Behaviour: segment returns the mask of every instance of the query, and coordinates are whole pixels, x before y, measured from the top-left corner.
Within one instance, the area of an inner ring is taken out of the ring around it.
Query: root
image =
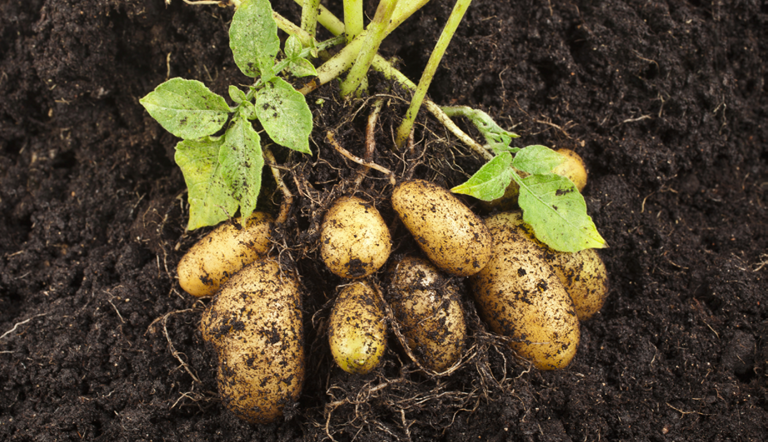
[[[169,349],[173,357],[177,359],[185,370],[193,379],[196,383],[201,383],[201,381],[186,362],[180,357],[184,354],[176,350],[168,333],[167,326],[167,321],[170,316],[183,313],[200,311],[200,308],[192,308],[188,309],[180,310],[170,312],[154,320],[149,326],[147,330],[148,333],[156,333],[157,329],[156,328],[158,324],[161,324],[163,329],[163,333],[168,343]]]
[[[360,165],[365,166],[378,171],[388,176],[391,184],[396,186],[396,180],[394,174],[388,169],[375,163],[368,161],[366,161],[354,155],[342,147],[336,140],[332,131],[328,131],[326,137],[331,146],[346,158]]]
[[[375,141],[375,131],[378,118],[383,102],[383,98],[381,97],[375,101],[371,114],[369,116],[366,131],[366,146],[365,155],[363,159],[364,163],[371,163],[376,144]],[[359,187],[371,166],[363,164],[358,170],[357,177],[354,183],[355,190]]]
[[[276,220],[276,224],[283,224],[288,219],[288,215],[293,204],[293,195],[281,179],[281,175],[275,159],[270,149],[265,147],[264,150],[264,155],[267,159],[270,168],[276,183],[283,196],[280,208],[280,212]]]

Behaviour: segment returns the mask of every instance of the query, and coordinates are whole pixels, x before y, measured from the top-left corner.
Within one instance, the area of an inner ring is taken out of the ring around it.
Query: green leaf
[[[512,161],[512,157],[509,151],[495,157],[478,170],[468,181],[451,189],[451,192],[469,195],[484,201],[490,201],[502,197],[513,178],[513,172],[511,168]]]
[[[304,95],[295,90],[290,84],[278,77],[274,78],[266,83],[264,88],[259,90],[256,95],[255,106],[256,113],[261,124],[275,143],[303,153],[311,154],[309,147],[309,137],[311,133],[313,124],[311,112],[306,102]]]
[[[230,38],[230,46],[236,64],[244,74],[250,77],[256,77],[260,75],[263,80],[267,81],[274,77],[273,65],[280,48],[280,42],[277,32],[277,25],[272,16],[272,9],[269,0],[245,0],[238,7],[233,17],[229,32]]]
[[[517,169],[532,174],[551,174],[556,167],[565,162],[566,158],[562,155],[551,149],[542,145],[531,145],[519,150],[514,159],[512,166]]]
[[[246,101],[247,97],[245,93],[236,86],[230,85],[228,89],[229,95],[233,102],[239,104]]]
[[[304,47],[298,37],[294,35],[290,35],[287,40],[285,44],[284,50],[286,57],[290,60],[295,61],[301,58],[301,53]]]
[[[310,76],[317,76],[316,70],[312,63],[305,59],[301,58],[297,60],[290,63],[287,68],[293,76],[298,78]]]
[[[179,78],[173,78],[161,84],[152,92],[142,98],[140,102],[154,119],[165,129],[176,136],[185,139],[194,139],[214,134],[223,127],[231,111],[224,98],[212,92],[202,83],[198,81]]]
[[[215,225],[234,215],[238,205],[221,174],[221,168],[219,162],[219,152],[224,140],[220,138],[212,138],[206,137],[198,140],[185,140],[178,143],[176,147],[175,160],[182,171],[188,188],[188,200],[190,207],[190,213],[187,229],[192,230],[202,227]]]
[[[587,215],[586,204],[583,197],[569,179],[555,174],[539,175],[532,175],[522,178],[515,173],[513,177],[520,186],[520,191],[518,203],[523,211],[523,218],[526,223],[532,226],[536,237],[554,250],[565,252],[575,252],[589,248],[603,248],[607,246],[605,241],[598,232],[591,218]]]
[[[224,142],[220,147],[218,159],[222,177],[240,206],[240,216],[243,221],[247,220],[256,207],[258,197],[261,185],[262,171],[264,162],[259,135],[245,118],[237,118],[225,133]]]

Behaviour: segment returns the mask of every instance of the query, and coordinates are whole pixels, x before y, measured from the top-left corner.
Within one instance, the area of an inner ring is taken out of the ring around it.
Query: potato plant
[[[365,93],[371,67],[413,93],[410,106],[398,128],[392,130],[392,150],[398,151],[413,134],[413,123],[422,104],[459,139],[487,163],[451,191],[428,181],[401,177],[372,163],[370,151],[364,160],[336,149],[349,159],[388,174],[392,188],[385,191],[394,213],[386,220],[372,202],[352,194],[326,199],[313,250],[339,285],[327,323],[328,348],[336,365],[346,372],[364,375],[376,371],[388,353],[385,340],[388,321],[411,360],[430,376],[444,376],[460,365],[470,334],[462,295],[464,278],[469,281],[478,311],[493,332],[507,336],[512,349],[542,370],[565,368],[575,355],[579,338],[579,320],[591,316],[603,303],[577,302],[578,284],[564,284],[555,267],[573,281],[584,264],[570,265],[564,257],[606,245],[588,214],[580,191],[586,183],[586,170],[576,157],[541,146],[512,147],[516,135],[501,128],[485,112],[460,106],[441,108],[424,98],[435,70],[471,0],[458,0],[417,86],[376,53],[383,39],[429,0],[381,0],[367,28],[363,26],[362,1],[344,0],[345,24],[339,21],[315,0],[304,0],[300,27],[274,12],[268,0],[238,0],[229,32],[231,52],[240,71],[253,81],[247,88],[229,86],[231,104],[196,80],[170,79],[140,100],[152,117],[180,140],[174,156],[188,187],[189,231],[230,220],[204,238],[183,257],[178,268],[180,286],[194,297],[214,296],[202,317],[201,332],[218,356],[218,385],[223,404],[242,419],[257,423],[273,422],[299,397],[305,375],[301,301],[301,276],[270,251],[284,247],[271,241],[274,228],[286,221],[290,207],[276,219],[256,211],[264,164],[270,164],[286,205],[291,206],[293,197],[279,178],[279,168],[288,169],[304,160],[287,154],[289,165],[279,165],[264,146],[268,141],[303,155],[312,155],[313,117],[304,95],[348,72],[340,84],[340,94],[349,101]],[[522,216],[514,223],[509,215],[497,214],[483,221],[457,194],[465,194],[483,201],[494,201],[514,186]],[[400,243],[415,244],[424,256],[389,256],[396,245],[390,228],[402,225],[409,234],[396,239]],[[487,141],[482,146],[460,131],[451,118],[468,118]],[[324,26],[337,37],[317,42],[316,24]],[[280,75],[313,79],[298,89]],[[321,63],[316,62],[325,51],[338,45],[341,49]],[[561,264],[545,260],[546,250],[557,251]],[[280,29],[288,35],[281,49]]]

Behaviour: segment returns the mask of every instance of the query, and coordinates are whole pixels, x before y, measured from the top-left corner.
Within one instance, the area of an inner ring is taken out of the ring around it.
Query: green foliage
[[[606,242],[599,234],[595,225],[587,213],[587,208],[583,197],[573,183],[567,178],[554,174],[553,170],[565,161],[564,157],[546,146],[534,145],[523,148],[510,148],[512,134],[498,127],[487,114],[473,109],[456,107],[448,110],[449,115],[460,115],[468,117],[482,132],[496,156],[483,166],[466,182],[452,189],[456,193],[466,194],[484,201],[491,201],[503,196],[508,186],[514,181],[519,187],[518,204],[523,211],[523,220],[532,227],[537,238],[556,251],[575,252],[585,249],[606,247]],[[524,172],[524,177],[518,172]]]
[[[264,161],[260,137],[249,120],[256,120],[275,143],[302,153],[310,154],[309,139],[312,129],[312,115],[303,95],[276,74],[286,67],[296,75],[314,75],[314,67],[305,59],[310,50],[303,50],[298,39],[288,39],[285,50],[286,60],[276,64],[276,58],[281,46],[269,0],[247,0],[242,3],[235,12],[230,29],[230,44],[236,64],[245,75],[257,78],[247,93],[232,84],[228,89],[228,95],[236,107],[230,108],[224,98],[212,92],[200,81],[173,78],[163,83],[140,101],[151,115],[168,131],[183,139],[176,147],[175,159],[182,171],[187,185],[190,208],[188,230],[214,225],[235,215],[238,209],[243,220],[247,219],[256,207],[261,184]],[[219,136],[213,136],[223,129],[224,133]]]

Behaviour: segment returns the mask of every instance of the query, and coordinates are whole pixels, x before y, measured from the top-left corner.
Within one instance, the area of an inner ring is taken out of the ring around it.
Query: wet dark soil
[[[333,129],[347,149],[360,156],[369,101],[340,105],[332,85],[317,90],[309,99],[318,112],[312,158],[277,156],[292,168],[286,181],[299,200],[278,236],[282,260],[302,272],[309,376],[299,402],[288,408],[285,421],[263,426],[246,424],[224,409],[216,395],[214,354],[203,345],[197,326],[205,303],[182,293],[175,279],[175,264],[202,232],[184,233],[187,213],[184,180],[172,159],[175,140],[148,116],[137,100],[171,75],[197,79],[224,95],[228,84],[246,84],[231,60],[226,33],[232,9],[155,0],[7,0],[0,3],[0,429],[0,439],[12,441],[85,440],[409,440],[580,441],[614,440],[761,441],[768,427],[768,94],[768,4],[758,1],[474,1],[448,52],[429,95],[438,103],[479,107],[521,135],[521,143],[574,148],[586,161],[591,175],[584,193],[592,216],[611,247],[603,252],[613,288],[599,316],[582,326],[582,343],[574,362],[562,372],[538,372],[517,359],[477,321],[471,301],[464,296],[471,331],[465,364],[448,376],[434,379],[418,371],[393,338],[382,369],[361,378],[345,374],[331,363],[324,329],[337,279],[316,262],[317,220],[333,195],[351,192],[357,166],[338,155],[325,140],[325,131]],[[453,186],[481,164],[426,114],[420,118],[412,151],[398,156],[389,152],[391,126],[405,109],[399,98],[390,98],[382,112],[374,160],[398,172]],[[381,46],[385,57],[399,57],[403,71],[416,81],[452,5],[436,0]],[[391,188],[383,176],[372,170],[358,191],[379,205],[388,223],[396,224],[386,198]],[[396,254],[413,247],[399,226]],[[282,3],[277,9],[295,19],[297,8]],[[374,90],[400,94],[373,78]]]

